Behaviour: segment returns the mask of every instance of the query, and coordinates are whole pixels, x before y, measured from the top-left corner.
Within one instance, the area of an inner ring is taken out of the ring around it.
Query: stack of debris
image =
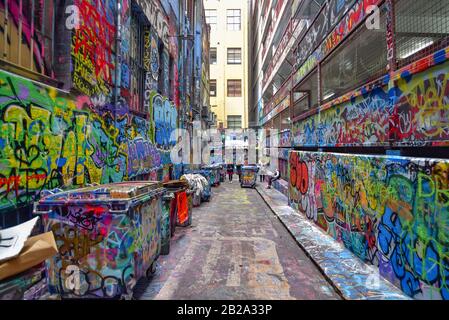
[[[36,227],[39,217],[37,217],[29,221],[14,227],[8,229],[0,230],[0,300],[28,300],[41,299],[46,297],[48,292],[46,267],[44,261],[58,253],[56,243],[52,232],[45,233],[30,237]]]

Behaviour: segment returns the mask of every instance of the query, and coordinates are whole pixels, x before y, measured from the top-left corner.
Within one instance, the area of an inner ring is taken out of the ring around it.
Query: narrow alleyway
[[[214,188],[212,201],[194,209],[193,224],[187,228],[177,228],[175,237],[171,241],[171,255],[159,257],[158,271],[151,281],[141,281],[135,291],[135,298],[140,299],[339,299],[339,297],[310,260],[298,246],[291,236],[265,203],[255,189],[241,189],[237,180],[232,183],[222,183],[220,187]]]

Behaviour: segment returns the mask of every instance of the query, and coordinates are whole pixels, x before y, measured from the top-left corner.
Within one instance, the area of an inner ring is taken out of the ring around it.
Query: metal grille
[[[396,52],[397,60],[399,67],[403,66],[417,59],[424,57],[433,53],[434,51],[449,45],[449,0],[399,0],[395,2],[395,30]]]
[[[299,116],[303,113],[318,106],[318,74],[316,68],[308,77],[301,82],[299,86],[294,90],[293,97],[294,101],[293,114],[293,119]]]
[[[324,62],[321,69],[322,87],[322,101],[326,102],[331,100],[365,84],[367,82],[375,79],[386,73],[387,61],[386,28],[386,12],[385,6],[381,8],[380,25],[380,29],[368,29],[363,23],[359,28],[350,38],[346,41],[329,57]]]
[[[124,88],[130,92],[130,99],[129,103],[131,110],[144,112],[143,102],[143,98],[145,78],[145,70],[143,65],[144,35],[144,27],[139,22],[139,13],[134,11],[131,19],[130,36],[130,71],[129,88]],[[124,81],[121,86],[126,86]]]
[[[53,53],[54,45],[53,41],[55,32],[55,0],[0,0],[0,58],[30,70],[49,77],[53,77]]]

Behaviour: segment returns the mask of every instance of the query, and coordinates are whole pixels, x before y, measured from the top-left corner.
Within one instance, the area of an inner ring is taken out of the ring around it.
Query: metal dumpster
[[[255,188],[256,185],[258,168],[257,166],[243,166],[242,169],[242,173],[241,186],[242,188],[246,187],[251,188]]]
[[[161,254],[168,255],[170,248],[170,239],[174,234],[176,226],[187,226],[191,224],[192,220],[192,201],[188,198],[192,198],[192,193],[189,189],[189,185],[187,181],[183,180],[173,180],[163,184],[166,191],[164,198],[162,222],[162,241]]]
[[[212,179],[214,179],[210,170],[200,170],[199,174],[206,178],[207,182],[207,184],[204,184],[203,187],[203,192],[201,196],[201,200],[205,202],[206,202],[210,201],[212,193],[211,189],[212,185]]]
[[[220,179],[221,167],[216,165],[212,165],[210,166],[206,166],[201,169],[209,172],[210,182],[211,186],[212,186],[216,187],[220,185]]]
[[[156,261],[160,253],[161,239],[162,196],[166,193],[161,182],[124,182],[90,187],[47,195],[35,204],[34,213],[42,215],[45,231],[53,231],[58,248],[59,254],[47,261],[50,294],[58,294],[62,298],[91,298],[128,299],[132,298],[133,289],[137,281],[144,275],[151,276],[155,271]]]
[[[210,201],[211,195],[211,175],[209,170],[185,170],[187,176],[192,175],[188,179],[193,186],[192,188],[197,192],[198,188],[202,189],[201,194],[200,192],[201,200],[206,202]],[[194,176],[196,175],[200,175],[205,178],[205,180],[199,179]],[[198,206],[201,204],[197,202],[197,205],[195,205],[195,198],[194,201],[194,206]],[[198,192],[195,193],[198,195]]]
[[[226,165],[220,165],[220,181],[221,183],[225,182],[226,178]]]

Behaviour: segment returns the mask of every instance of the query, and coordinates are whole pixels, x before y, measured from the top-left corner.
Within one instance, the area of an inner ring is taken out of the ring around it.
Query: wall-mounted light
[[[335,92],[332,92],[328,94],[323,97],[323,100],[326,100],[334,96],[335,96]]]
[[[405,59],[413,55],[426,48],[434,43],[434,41],[430,39],[430,40],[428,39],[418,44],[418,47],[411,51],[403,54],[398,58],[402,59]]]

